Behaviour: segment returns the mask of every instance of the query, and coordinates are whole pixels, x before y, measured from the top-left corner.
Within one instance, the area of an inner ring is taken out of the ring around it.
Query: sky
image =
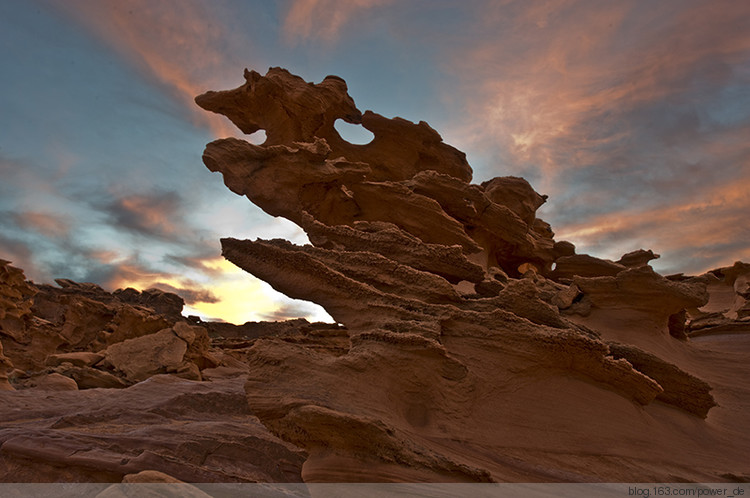
[[[429,123],[450,144],[466,153],[477,184],[497,176],[522,176],[549,199],[537,215],[552,225],[556,240],[570,240],[580,252],[612,260],[641,247],[662,254],[652,265],[662,273],[698,274],[750,258],[750,2],[740,1],[459,0],[284,0],[0,0],[0,259],[10,260],[37,283],[63,278],[96,283],[107,289],[157,287],[179,293],[187,302],[185,313],[237,323],[302,317],[330,321],[324,310],[311,303],[291,300],[221,258],[219,238],[284,238],[303,245],[308,239],[292,222],[272,217],[224,187],[220,174],[207,171],[200,158],[205,144],[217,138],[243,135],[226,119],[199,109],[192,100],[202,92],[240,87],[245,67],[262,73],[276,65],[317,84],[330,73],[344,78],[359,109]],[[360,139],[356,130],[341,130],[353,141]],[[263,136],[243,137],[259,144]]]

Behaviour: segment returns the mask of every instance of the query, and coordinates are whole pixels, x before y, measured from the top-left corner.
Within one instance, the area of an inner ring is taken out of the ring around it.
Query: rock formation
[[[182,317],[182,298],[156,289],[106,291],[96,284],[57,279],[55,285],[27,283],[23,271],[0,259],[0,481],[136,483],[289,482],[698,481],[750,481],[746,463],[750,437],[750,362],[750,265],[739,262],[696,277],[658,274],[648,263],[659,256],[648,250],[633,251],[614,261],[577,253],[572,242],[556,241],[550,226],[535,215],[546,199],[521,178],[500,177],[475,185],[465,157],[428,125],[357,110],[342,79],[330,76],[315,85],[276,67],[265,76],[246,70],[245,84],[234,90],[206,93],[195,100],[206,109],[226,115],[246,134],[264,128],[268,141],[259,146],[237,139],[220,139],[207,145],[203,160],[236,193],[244,195],[271,215],[287,217],[307,232],[311,244],[300,246],[284,240],[221,240],[223,256],[285,294],[321,304],[338,323],[309,323],[305,320],[237,325]],[[375,135],[368,145],[349,145],[333,128],[337,119],[364,126]],[[185,487],[184,492],[203,497],[201,490]],[[118,495],[110,487],[101,496]]]
[[[182,298],[156,289],[141,291],[130,289],[107,292],[97,285],[58,278],[56,286],[26,282],[23,271],[0,260],[0,448],[0,482],[146,482],[158,478],[196,482],[300,482],[305,452],[273,436],[249,410],[243,388],[248,367],[245,358],[257,337],[271,336],[298,345],[315,340],[315,349],[336,352],[342,348],[340,328],[327,324],[309,324],[306,320],[239,326],[185,319],[181,314]]]
[[[647,264],[659,256],[645,249],[629,253],[616,262],[576,253],[572,243],[555,240],[550,226],[535,215],[546,199],[521,178],[503,177],[474,185],[464,154],[445,143],[429,125],[358,111],[342,79],[330,75],[318,84],[309,83],[281,68],[271,68],[265,76],[245,70],[245,84],[236,89],[203,94],[195,100],[204,109],[225,115],[246,134],[265,129],[267,141],[259,146],[234,138],[210,142],[202,157],[208,169],[222,173],[226,186],[269,213],[295,222],[308,233],[311,245],[299,246],[286,241],[221,239],[223,254],[229,260],[291,297],[319,303],[348,333],[350,348],[337,352],[273,338],[260,339],[248,350],[249,378],[245,387],[251,410],[275,435],[304,449],[308,455],[301,474],[306,481],[373,481],[640,480],[709,479],[740,470],[738,458],[747,435],[723,448],[705,448],[677,428],[688,421],[701,434],[711,434],[710,421],[720,374],[708,367],[710,354],[686,339],[700,311],[710,300],[707,278],[665,278]],[[341,138],[333,126],[337,119],[363,126],[375,136],[368,145],[352,145]],[[722,273],[722,285],[746,293],[743,270]],[[738,404],[728,403],[722,424],[745,421]],[[675,444],[704,454],[701,459],[671,453]],[[732,303],[735,319],[747,311]],[[648,457],[635,449],[649,447]]]

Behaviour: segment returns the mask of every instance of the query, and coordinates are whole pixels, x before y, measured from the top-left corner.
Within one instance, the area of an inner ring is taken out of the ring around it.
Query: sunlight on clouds
[[[108,284],[113,288],[125,288],[130,287],[140,290],[156,287],[169,292],[176,292],[186,300],[183,315],[196,315],[205,320],[220,320],[240,325],[248,321],[264,321],[272,317],[280,320],[296,318],[306,318],[311,321],[333,321],[323,309],[311,303],[292,300],[273,290],[266,284],[221,257],[201,261],[198,269],[181,274],[150,272],[136,266],[125,263],[119,263],[119,276]],[[111,258],[116,256],[111,254],[101,255]]]
[[[243,271],[224,259],[221,258],[204,262],[205,267],[217,275],[211,284],[211,291],[218,301],[214,303],[197,302],[190,305],[191,310],[186,312],[194,313],[205,319],[218,319],[236,324],[242,324],[248,321],[261,321],[263,316],[274,311],[280,307],[264,290],[260,281]]]
[[[647,210],[607,213],[578,224],[568,224],[557,227],[556,240],[570,240],[576,245],[578,253],[590,253],[617,260],[623,253],[638,249],[653,249],[662,254],[661,264],[674,266],[671,256],[688,252],[695,255],[680,268],[687,272],[702,273],[718,266],[731,264],[736,259],[747,258],[750,253],[750,230],[742,229],[746,224],[746,213],[750,212],[750,181],[744,180],[731,184],[718,186],[710,190],[701,198],[674,205],[661,206]]]
[[[317,38],[330,43],[338,39],[343,28],[357,15],[364,15],[372,9],[390,4],[394,0],[295,0],[285,16],[283,27],[284,38],[289,42],[297,42]]]
[[[194,97],[212,88],[225,86],[229,83],[220,79],[227,74],[236,74],[237,68],[248,64],[248,60],[237,60],[236,54],[241,51],[226,50],[229,45],[243,45],[244,39],[211,27],[221,25],[208,2],[182,1],[177,9],[174,4],[140,0],[121,2],[93,0],[72,0],[58,4],[60,8],[109,44],[139,68],[146,76],[154,79],[171,90],[175,98],[181,102],[194,124],[206,127],[218,138],[233,136],[240,137],[245,136],[224,117],[201,110],[193,102]]]

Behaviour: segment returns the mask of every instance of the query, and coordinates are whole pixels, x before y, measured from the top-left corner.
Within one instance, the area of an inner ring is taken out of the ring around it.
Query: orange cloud
[[[222,80],[223,75],[236,75],[237,68],[247,65],[249,61],[238,61],[231,55],[247,51],[227,50],[227,45],[240,44],[242,40],[230,37],[226,32],[215,28],[221,24],[214,16],[211,3],[186,0],[176,3],[133,0],[123,2],[92,0],[72,0],[56,4],[63,11],[114,48],[138,67],[147,75],[166,87],[188,109],[194,123],[209,128],[216,137],[236,136],[240,133],[226,118],[199,110],[193,102],[195,96],[209,89],[226,87],[229,83]]]
[[[67,237],[70,231],[70,220],[58,215],[54,215],[49,213],[34,211],[26,211],[15,214],[15,217],[18,224],[25,229],[30,229],[47,236],[58,238],[62,238]]]
[[[140,290],[155,288],[181,295],[186,303],[183,315],[198,315],[207,320],[219,320],[237,324],[242,324],[248,321],[262,321],[267,319],[306,318],[311,321],[333,321],[324,311],[312,304],[292,300],[274,291],[266,284],[220,257],[202,259],[196,270],[184,272],[180,274],[165,272],[154,272],[127,261],[116,263],[116,272],[104,286],[111,289],[131,287]],[[102,258],[115,257],[111,254],[101,254]]]
[[[735,261],[750,259],[750,232],[747,228],[746,213],[750,212],[750,198],[747,194],[750,188],[750,178],[745,178],[740,181],[718,186],[708,191],[699,199],[645,210],[619,211],[587,219],[580,223],[573,223],[557,226],[557,240],[569,240],[578,246],[580,252],[591,252],[603,257],[617,259],[624,253],[641,248],[652,249],[662,254],[662,260],[656,262],[677,270],[677,256],[692,255],[678,270],[690,273],[701,273]]]
[[[454,133],[469,148],[491,147],[500,143],[511,161],[535,164],[544,175],[542,189],[551,193],[557,188],[555,180],[562,171],[607,158],[600,151],[602,146],[616,144],[626,139],[632,130],[609,123],[638,106],[677,94],[710,61],[742,61],[750,47],[750,31],[743,28],[750,17],[750,4],[739,2],[705,3],[677,8],[660,3],[648,6],[650,13],[644,16],[642,3],[626,2],[565,1],[534,3],[509,1],[489,6],[484,2],[477,8],[475,26],[466,28],[477,35],[469,43],[458,41],[445,69],[460,76],[467,117]],[[591,133],[598,126],[602,133]]]
[[[285,17],[282,30],[286,40],[293,43],[310,39],[319,38],[326,42],[331,42],[339,38],[344,26],[353,22],[354,17],[367,15],[373,9],[390,4],[394,0],[294,0]]]

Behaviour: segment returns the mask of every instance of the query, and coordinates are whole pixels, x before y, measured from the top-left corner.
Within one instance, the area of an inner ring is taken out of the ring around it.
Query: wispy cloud
[[[750,5],[734,2],[711,3],[679,2],[662,2],[657,5],[632,2],[559,1],[546,3],[506,2],[493,8],[486,3],[478,8],[476,32],[479,36],[456,48],[450,62],[463,75],[468,118],[473,124],[468,130],[482,147],[489,141],[500,139],[509,159],[515,162],[532,164],[548,176],[556,176],[561,170],[594,164],[610,157],[618,149],[628,151],[628,140],[634,133],[629,115],[644,107],[673,98],[701,98],[700,93],[723,87],[732,76],[731,66],[746,59],[750,44],[750,33],[743,29],[750,18]]]
[[[66,216],[36,211],[25,211],[21,212],[12,213],[16,223],[24,229],[33,230],[43,235],[55,238],[64,238],[69,236],[71,225],[71,220]]]
[[[187,229],[184,225],[183,217],[187,210],[187,206],[178,193],[173,191],[153,191],[151,192],[130,194],[115,198],[100,207],[104,211],[111,217],[110,225],[149,237],[157,237],[165,239],[180,240],[186,235]]]
[[[225,77],[236,74],[239,68],[249,64],[248,59],[238,60],[237,54],[247,54],[247,40],[232,35],[221,29],[222,22],[214,13],[221,8],[212,2],[185,0],[178,3],[146,0],[130,0],[126,2],[103,0],[73,0],[53,4],[95,34],[138,68],[148,77],[163,85],[184,108],[195,124],[208,127],[216,137],[234,136],[240,132],[225,118],[198,110],[193,101],[195,96],[208,90],[226,85]]]
[[[299,43],[308,40],[321,40],[329,43],[337,41],[346,27],[352,28],[357,25],[357,16],[361,19],[365,16],[372,15],[372,11],[380,7],[393,3],[393,0],[294,0],[285,15],[282,29],[284,38],[291,43]]]
[[[551,197],[542,213],[561,237],[568,237],[580,246],[610,252],[636,241],[652,241],[654,250],[663,253],[666,265],[685,255],[684,248],[725,247],[722,257],[729,259],[744,236],[740,228],[731,229],[732,209],[744,209],[741,200],[727,201],[722,196],[750,175],[750,146],[741,138],[750,128],[750,8],[745,2],[606,2],[563,0],[538,3],[513,1],[465,4],[475,10],[473,25],[468,27],[476,36],[456,41],[444,70],[457,81],[454,98],[465,112],[451,134],[460,136],[461,145],[488,158],[479,176],[514,174],[529,177],[536,188]],[[717,259],[713,255],[692,268]]]

